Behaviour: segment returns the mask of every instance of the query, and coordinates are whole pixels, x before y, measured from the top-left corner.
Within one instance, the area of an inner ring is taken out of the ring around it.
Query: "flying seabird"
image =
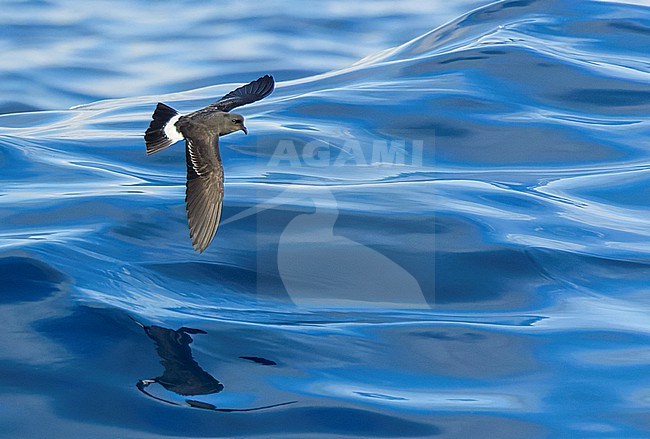
[[[217,101],[201,109],[186,115],[182,115],[172,108],[159,102],[152,116],[152,120],[145,134],[146,150],[148,155],[158,152],[183,139],[186,141],[186,154],[187,176],[185,201],[189,228],[194,250],[202,253],[212,241],[218,226],[221,213],[224,189],[224,179],[223,168],[219,150],[219,137],[240,130],[247,134],[243,116],[229,112],[233,109],[262,99],[270,94],[274,89],[274,80],[272,76],[266,75],[230,92]]]

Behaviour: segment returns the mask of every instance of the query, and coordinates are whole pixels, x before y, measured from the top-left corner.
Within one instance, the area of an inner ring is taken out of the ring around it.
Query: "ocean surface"
[[[640,1],[509,0],[490,4],[484,1],[305,1],[175,2],[54,0],[4,3],[0,21],[0,305],[0,438],[283,438],[650,437],[650,6]],[[226,182],[222,223],[211,246],[202,254],[193,252],[185,217],[185,155],[182,143],[147,158],[142,137],[158,100],[187,113],[264,74],[274,74],[277,89],[266,100],[236,110],[245,116],[249,134],[235,133],[220,139]]]

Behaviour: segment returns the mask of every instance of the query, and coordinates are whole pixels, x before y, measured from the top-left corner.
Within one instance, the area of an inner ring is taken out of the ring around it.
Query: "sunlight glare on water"
[[[404,2],[296,2],[232,3],[226,13],[213,5],[182,2],[61,2],[15,3],[0,20],[0,163],[2,167],[0,246],[1,314],[8,330],[2,342],[1,421],[6,437],[506,437],[643,437],[649,434],[648,344],[650,227],[649,200],[650,10],[644,2],[542,0]],[[231,134],[219,141],[226,175],[222,225],[206,253],[194,253],[188,234],[184,205],[186,170],[182,143],[148,158],[142,137],[158,100],[186,113],[209,104],[237,86],[268,73],[276,77],[276,90],[268,98],[242,109],[250,135]]]

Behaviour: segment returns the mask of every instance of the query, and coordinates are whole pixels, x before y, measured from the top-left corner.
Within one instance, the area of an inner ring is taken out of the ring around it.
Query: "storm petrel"
[[[186,155],[187,177],[185,201],[189,228],[194,250],[202,253],[210,244],[217,230],[221,214],[224,188],[224,179],[223,168],[219,150],[219,137],[240,130],[247,134],[243,116],[229,112],[233,109],[262,99],[270,94],[274,88],[274,80],[272,76],[266,75],[230,92],[217,101],[202,109],[183,115],[163,103],[158,103],[153,115],[150,125],[145,134],[146,150],[149,155],[156,153],[183,139],[186,141]]]

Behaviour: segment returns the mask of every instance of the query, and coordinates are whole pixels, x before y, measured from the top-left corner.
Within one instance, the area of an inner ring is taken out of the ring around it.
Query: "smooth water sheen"
[[[371,2],[242,2],[226,5],[173,2],[87,2],[63,1],[7,4],[0,19],[0,162],[2,169],[0,195],[0,314],[5,330],[0,357],[0,436],[11,438],[59,437],[126,438],[183,437],[650,437],[650,211],[648,207],[650,175],[650,9],[641,2],[508,0],[463,13],[486,2]],[[250,135],[231,134],[220,141],[226,179],[222,226],[205,254],[193,253],[183,208],[185,168],[183,144],[147,158],[142,137],[157,100],[188,113],[207,104],[239,85],[268,72],[279,82],[271,97],[237,111],[245,115]]]

